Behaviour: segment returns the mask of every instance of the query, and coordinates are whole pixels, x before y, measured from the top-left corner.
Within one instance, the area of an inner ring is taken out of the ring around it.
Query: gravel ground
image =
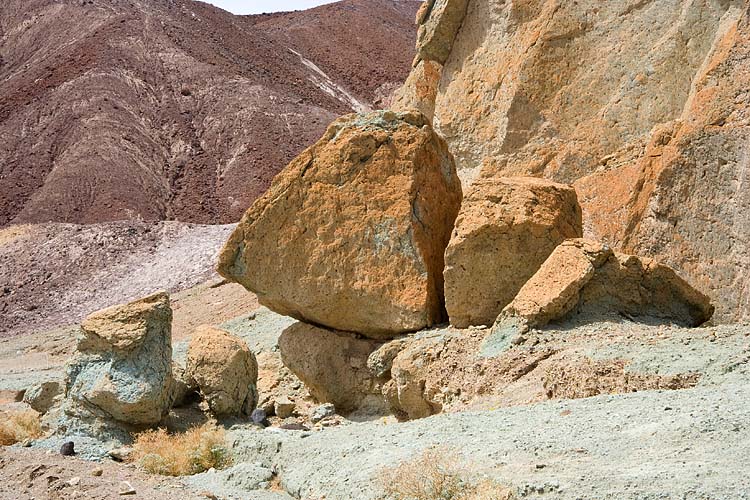
[[[364,500],[381,498],[377,478],[381,470],[435,446],[448,447],[470,468],[518,489],[522,497],[566,499],[750,499],[750,405],[750,384],[744,383],[675,391],[659,391],[561,401],[475,413],[444,414],[402,424],[366,423],[349,425],[310,433],[246,429],[233,431],[238,456],[251,461],[264,461],[265,465],[278,471],[283,487],[297,498],[355,499]],[[200,488],[211,485],[199,482]]]
[[[214,270],[217,253],[233,229],[234,225],[206,226],[173,222],[146,223],[142,222],[114,222],[93,225],[44,224],[13,227],[0,230],[0,337],[23,335],[77,323],[91,312],[142,297],[159,290],[174,292],[187,289],[217,276]]]
[[[232,469],[198,475],[181,482],[193,493],[209,491],[221,498],[242,500],[337,499],[377,500],[383,496],[378,478],[383,470],[435,446],[444,447],[474,473],[489,476],[516,489],[523,498],[584,499],[750,499],[750,363],[750,326],[739,325],[686,329],[663,325],[645,325],[618,318],[580,319],[531,334],[516,350],[542,345],[603,360],[626,359],[628,371],[665,375],[692,372],[701,374],[696,388],[674,391],[649,391],[572,400],[560,400],[491,410],[444,414],[400,424],[386,419],[303,431],[263,430],[247,425],[233,426],[229,433],[237,462]],[[26,371],[33,376],[49,377],[54,369],[44,369],[43,356],[50,356],[55,365],[67,355],[66,334],[59,332],[32,337],[15,337],[14,343],[0,342],[0,387],[20,384]],[[277,336],[295,321],[261,308],[221,325],[246,340],[254,352],[274,356]],[[18,366],[17,353],[24,353],[24,360],[39,357],[40,367]],[[186,340],[177,340],[174,352],[176,359],[184,358]],[[12,460],[26,461],[42,455],[19,455]],[[171,494],[174,490],[157,485],[159,494]],[[203,296],[189,291],[190,300],[200,302]],[[212,291],[207,296],[213,301],[226,300]],[[28,453],[24,450],[9,450],[6,454]],[[171,496],[145,496],[159,499]]]
[[[693,372],[702,374],[696,388],[674,391],[649,391],[572,400],[559,400],[487,411],[444,414],[404,423],[383,420],[345,425],[308,432],[235,427],[231,434],[238,459],[276,471],[285,490],[296,498],[375,500],[383,496],[379,480],[382,470],[436,446],[447,448],[469,469],[513,487],[525,498],[586,499],[750,499],[750,406],[746,405],[750,394],[750,327],[742,324],[694,329],[635,323],[619,318],[579,319],[538,332],[551,347],[578,352],[599,360],[628,359],[628,370],[664,375]],[[193,477],[191,486],[218,492],[242,491],[217,477]]]
[[[0,447],[0,500],[110,500],[120,498],[131,498],[135,500],[204,500],[208,499],[202,492],[189,490],[178,479],[147,475],[133,468],[113,462],[94,463],[73,457],[64,457],[57,453],[48,453],[42,450]],[[135,493],[128,495],[120,495],[130,485]],[[101,472],[101,475],[94,475],[94,471]]]

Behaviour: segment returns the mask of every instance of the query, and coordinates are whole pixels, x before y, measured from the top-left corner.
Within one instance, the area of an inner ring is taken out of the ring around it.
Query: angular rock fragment
[[[274,411],[276,416],[283,419],[287,418],[291,416],[295,410],[296,406],[294,402],[290,400],[286,397],[278,397],[274,402]]]
[[[60,383],[56,381],[47,381],[33,386],[25,391],[23,398],[23,402],[27,403],[30,407],[41,414],[46,413],[59,398],[64,391]]]
[[[523,287],[513,301],[504,309],[493,329],[498,332],[509,325],[522,329],[540,327],[551,321],[562,319],[573,313],[596,315],[619,314],[634,317],[645,317],[674,323],[684,326],[697,326],[709,320],[714,310],[709,299],[682,279],[670,268],[650,259],[615,253],[604,244],[584,239],[573,239],[565,242],[556,249],[539,270]]]
[[[297,157],[277,176],[269,191],[249,209],[221,253],[218,270],[227,279],[236,281],[257,294],[260,302],[279,313],[339,330],[354,331],[375,338],[390,338],[400,333],[417,330],[443,321],[443,256],[462,199],[461,187],[451,156],[443,140],[434,132],[423,115],[416,112],[397,113],[386,111],[360,115],[348,115],[334,122],[320,141]]]
[[[311,416],[311,422],[315,423],[319,422],[327,418],[332,417],[336,414],[336,407],[330,403],[325,404],[321,405],[314,410]]]
[[[582,214],[574,189],[570,186],[534,178],[489,178],[478,180],[464,199],[451,240],[446,250],[444,275],[446,308],[452,325],[460,329],[473,325],[492,325],[499,314],[560,243],[569,238],[582,237]]]
[[[99,417],[133,425],[152,425],[158,423],[168,411],[171,398],[171,328],[172,312],[168,295],[161,292],[133,302],[108,308],[90,315],[81,325],[82,336],[78,341],[76,354],[67,366],[66,381],[66,396],[76,404]]]
[[[299,322],[286,329],[279,339],[279,348],[284,364],[302,381],[316,400],[325,403],[333,403],[339,411],[348,412],[360,410],[376,413],[385,411],[385,406],[378,384],[379,379],[370,372],[367,365],[369,355],[380,346],[378,342],[349,333],[329,330]]]
[[[418,13],[417,21],[419,25],[417,37],[417,44],[418,58],[433,61],[444,64],[451,52],[452,47],[467,10],[469,0],[428,0],[423,5]]]
[[[220,329],[205,325],[198,328],[192,337],[188,346],[185,377],[189,384],[197,387],[203,400],[214,415],[218,417],[251,415],[257,404],[257,387],[258,367],[255,357],[244,341]]]

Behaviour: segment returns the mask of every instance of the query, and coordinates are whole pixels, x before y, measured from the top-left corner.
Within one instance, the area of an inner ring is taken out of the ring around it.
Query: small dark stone
[[[265,411],[261,408],[256,408],[252,413],[250,418],[254,424],[266,427],[270,425],[267,419],[267,415]]]
[[[67,442],[65,442],[62,446],[60,450],[61,455],[66,456],[73,456],[76,454],[74,448],[74,443],[71,441]]]

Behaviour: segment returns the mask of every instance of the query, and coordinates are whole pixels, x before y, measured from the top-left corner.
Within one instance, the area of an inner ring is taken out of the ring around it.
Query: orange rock
[[[404,332],[414,331],[444,321],[443,290],[444,254],[462,198],[460,183],[446,145],[420,113],[377,112],[363,115],[348,115],[334,122],[320,141],[305,151],[277,176],[269,191],[249,209],[220,254],[218,270],[225,278],[238,282],[257,294],[260,303],[279,313],[335,329],[356,332],[375,338],[388,338]]]
[[[636,317],[640,316],[687,326],[697,326],[710,319],[714,309],[707,297],[696,290],[681,278],[670,268],[650,259],[614,253],[608,246],[591,240],[573,239],[565,242],[556,249],[538,271],[523,287],[515,298],[503,311],[494,327],[496,333],[510,327],[523,329],[541,327],[551,321],[563,319],[574,313],[592,315],[618,314]]]
[[[477,180],[465,198],[457,219],[453,235],[446,251],[445,286],[446,306],[452,326],[465,328],[471,325],[491,325],[505,306],[510,303],[521,288],[534,274],[558,245],[568,238],[582,237],[581,210],[573,187],[541,179],[529,178],[494,178]]]
[[[750,15],[746,3],[644,2],[564,2],[549,0],[496,3],[486,0],[471,1],[455,37],[421,36],[417,53],[449,53],[434,60],[441,63],[436,76],[426,78],[425,56],[413,69],[396,102],[425,110],[455,157],[458,173],[465,186],[480,177],[531,175],[575,185],[583,211],[584,235],[609,243],[616,251],[651,256],[673,267],[717,302],[716,321],[727,322],[750,320],[749,193],[750,117]],[[433,14],[452,2],[447,1],[427,4],[419,19],[426,34]]]
[[[255,408],[258,398],[257,390],[258,366],[254,355],[249,349],[245,342],[225,331],[205,325],[199,327],[193,335],[188,346],[185,375],[190,385],[196,386],[211,413],[217,416],[229,416],[250,415]]]

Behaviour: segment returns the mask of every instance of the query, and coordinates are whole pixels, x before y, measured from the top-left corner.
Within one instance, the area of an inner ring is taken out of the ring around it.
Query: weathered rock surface
[[[390,379],[381,386],[393,412],[402,420],[423,418],[434,414],[472,409],[534,404],[548,399],[592,397],[599,394],[631,392],[656,389],[677,389],[695,386],[706,366],[696,370],[683,366],[657,371],[630,366],[635,360],[646,356],[636,348],[646,338],[658,356],[671,356],[681,339],[667,337],[655,327],[645,327],[632,323],[625,325],[603,323],[592,329],[533,331],[521,342],[507,343],[490,356],[484,355],[483,346],[489,331],[482,329],[460,330],[449,328],[425,332],[387,343],[372,355],[371,359],[395,347],[396,353],[389,366]],[[733,346],[723,345],[720,357],[724,360],[731,358]],[[642,328],[644,333],[634,341],[630,336],[630,330]],[[706,332],[697,332],[698,337],[709,343]],[[615,352],[602,353],[605,347]],[[733,337],[732,344],[740,339]]]
[[[627,252],[650,255],[677,269],[701,290],[716,300],[718,322],[750,321],[750,192],[747,188],[750,182],[750,86],[750,11],[745,2],[741,18],[727,16],[712,52],[695,78],[689,98],[679,119],[664,127],[665,134],[653,133],[645,156],[639,161],[637,185],[643,185],[633,197],[622,245]]]
[[[634,317],[641,316],[687,326],[698,326],[711,318],[713,307],[707,297],[693,288],[670,268],[650,259],[616,253],[604,244],[584,239],[573,239],[563,243],[552,253],[539,270],[523,287],[515,298],[502,312],[494,328],[501,329],[510,324],[518,325],[519,319],[522,329],[541,327],[554,320],[560,320],[572,313],[608,315],[613,313]]]
[[[370,339],[362,338],[350,333],[329,330],[299,322],[284,330],[279,339],[279,348],[284,364],[305,384],[313,398],[322,403],[332,403],[338,411],[346,413],[357,410],[373,413],[383,412],[387,409],[384,404],[379,385],[381,379],[372,374],[368,368],[368,356],[382,344]]]
[[[23,402],[27,403],[30,407],[41,414],[46,413],[56,402],[63,393],[63,388],[58,381],[47,381],[34,385],[25,391],[23,397]]]
[[[257,294],[260,302],[276,312],[339,330],[359,332],[374,338],[387,338],[403,332],[414,331],[444,321],[443,292],[444,254],[463,195],[448,147],[419,113],[378,112],[370,114],[345,116],[334,122],[320,141],[297,157],[275,180],[270,190],[249,209],[221,253],[218,271],[228,279],[236,281]]]
[[[436,62],[427,60],[419,61],[412,71],[403,87],[395,92],[393,100],[392,109],[399,111],[403,111],[413,109],[420,111],[431,121],[433,120],[435,107],[435,99],[438,91],[438,87],[443,66]]]
[[[437,62],[441,64],[445,63],[451,51],[456,36],[466,13],[469,0],[429,0],[424,2],[417,14],[417,21],[419,25],[417,36],[417,58]]]
[[[193,334],[188,348],[185,375],[190,384],[196,386],[212,414],[218,417],[250,415],[256,406],[258,398],[257,390],[258,366],[255,357],[244,341],[222,330],[209,326],[202,326]]]
[[[498,315],[539,268],[556,247],[566,239],[582,237],[581,210],[573,187],[541,179],[529,178],[494,178],[477,180],[465,197],[457,218],[454,232],[445,254],[445,293],[446,307],[452,326],[463,328],[473,325],[492,325]]]
[[[66,397],[95,415],[132,425],[150,425],[158,423],[167,412],[171,401],[171,326],[172,314],[168,294],[161,292],[127,304],[111,307],[92,314],[81,325],[82,336],[78,340],[77,353],[67,366],[66,381]]]
[[[742,188],[748,181],[747,161],[750,135],[749,63],[750,13],[746,0],[644,2],[636,0],[617,2],[543,0],[536,2],[471,1],[455,37],[443,36],[441,11],[462,11],[464,0],[447,0],[440,8],[423,8],[417,53],[434,58],[420,60],[397,97],[395,107],[416,107],[434,118],[434,128],[446,139],[462,179],[468,184],[478,177],[529,175],[575,184],[583,210],[585,235],[607,242],[618,251],[652,256],[671,266],[717,301],[717,321],[735,321],[750,318],[748,192]]]

